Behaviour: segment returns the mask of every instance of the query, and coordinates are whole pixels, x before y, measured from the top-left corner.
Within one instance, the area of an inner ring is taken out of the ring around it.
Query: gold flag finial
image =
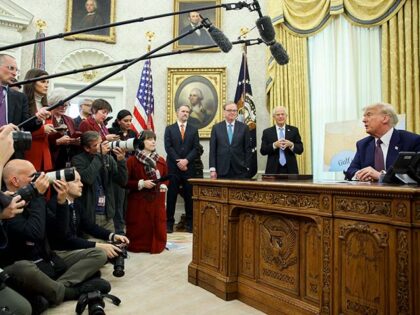
[[[250,32],[249,28],[245,27],[241,27],[240,32],[240,38],[242,39],[246,39],[247,36],[246,35]]]
[[[154,38],[155,37],[155,33],[150,31],[149,31],[145,33],[146,39],[147,37],[148,44],[147,51],[149,52],[151,49],[151,42]]]
[[[44,20],[38,19],[35,23],[36,26],[38,31],[41,31],[45,29],[47,25],[47,24]]]

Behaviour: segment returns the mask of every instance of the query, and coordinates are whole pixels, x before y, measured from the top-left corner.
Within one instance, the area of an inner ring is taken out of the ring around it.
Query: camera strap
[[[111,300],[114,305],[119,306],[121,302],[121,300],[117,297],[113,295],[109,294],[102,294],[102,296],[107,298]]]

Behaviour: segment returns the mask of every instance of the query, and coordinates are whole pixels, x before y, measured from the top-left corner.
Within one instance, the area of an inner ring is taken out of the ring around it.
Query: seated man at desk
[[[369,181],[378,181],[381,175],[386,173],[386,171],[395,161],[400,151],[420,151],[420,136],[407,131],[394,129],[399,119],[392,105],[384,103],[375,103],[364,108],[363,121],[366,131],[370,135],[356,142],[357,150],[355,156],[345,174],[346,179],[350,180]]]

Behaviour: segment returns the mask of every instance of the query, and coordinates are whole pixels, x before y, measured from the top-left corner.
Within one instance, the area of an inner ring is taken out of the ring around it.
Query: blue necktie
[[[286,163],[286,159],[284,149],[279,148],[279,162],[281,166],[284,166]],[[279,139],[284,139],[285,137],[284,133],[283,128],[279,128]]]
[[[6,108],[5,90],[3,86],[0,86],[0,126],[6,125],[7,124],[7,120],[6,113],[7,113]]]
[[[233,143],[232,142],[233,134],[232,128],[232,124],[228,124],[228,134],[229,144]]]

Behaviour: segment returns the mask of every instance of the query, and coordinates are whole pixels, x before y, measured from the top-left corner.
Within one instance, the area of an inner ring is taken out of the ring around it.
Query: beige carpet
[[[107,264],[102,270],[103,277],[111,282],[112,288],[111,293],[119,297],[123,301],[119,307],[115,306],[107,299],[105,310],[106,314],[122,314],[127,315],[148,314],[159,314],[194,315],[201,314],[233,314],[264,314],[237,300],[227,302],[218,298],[211,293],[187,282],[187,267],[191,259],[192,249],[192,235],[187,233],[174,233],[169,235],[168,241],[173,248],[157,255],[153,255],[142,253],[130,253],[128,258],[125,262],[125,276],[121,278],[112,277],[113,265]],[[44,315],[52,315],[75,314],[75,301],[64,303],[58,307],[49,309]],[[88,315],[87,308],[84,313]]]

